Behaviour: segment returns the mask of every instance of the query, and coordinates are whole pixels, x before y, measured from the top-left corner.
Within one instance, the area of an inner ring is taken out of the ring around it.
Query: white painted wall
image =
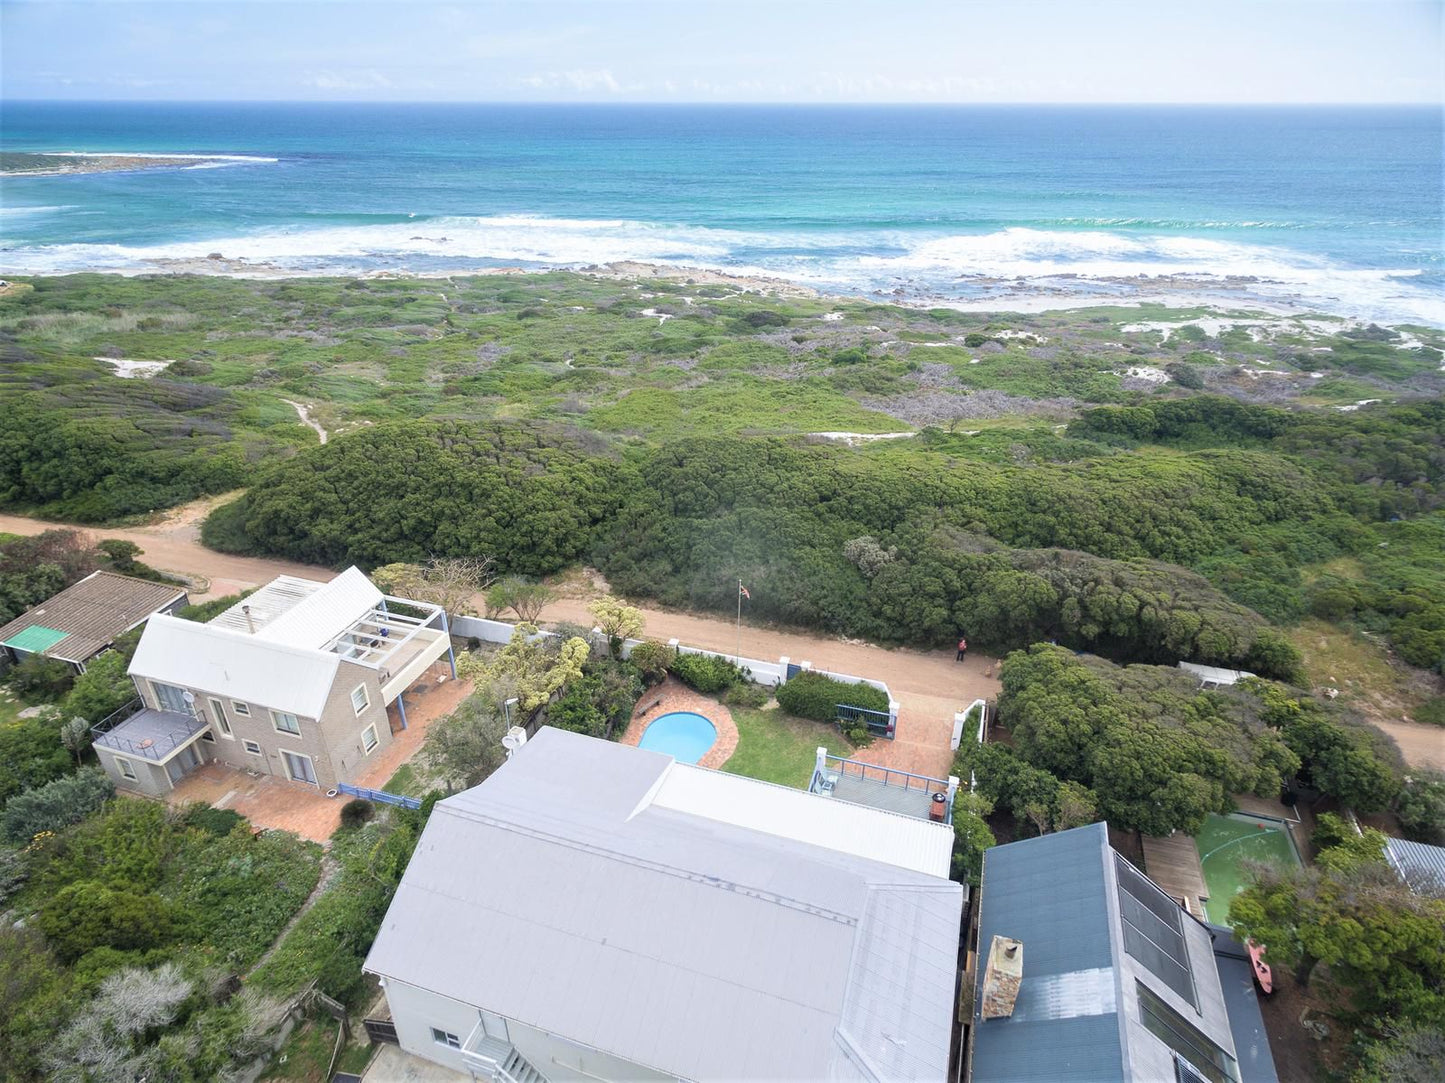
[[[481,1016],[477,1007],[395,980],[383,977],[382,981],[402,1050],[466,1074],[470,1071],[460,1052],[434,1041],[430,1032],[433,1027],[456,1034],[464,1044]],[[667,1083],[677,1077],[665,1075],[512,1020],[507,1020],[508,1038],[518,1051],[552,1083],[594,1083],[598,1080],[637,1081],[644,1083]]]

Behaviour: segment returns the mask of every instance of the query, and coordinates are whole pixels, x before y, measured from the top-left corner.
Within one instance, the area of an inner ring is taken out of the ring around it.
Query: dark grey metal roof
[[[1024,976],[1013,1016],[982,1022],[975,1007],[973,1061],[975,1080],[1055,1083],[1059,1081],[1117,1080],[1124,1074],[1106,873],[1112,874],[1106,827],[1103,823],[992,848],[985,852],[980,909],[979,960],[975,1004],[980,1004],[986,957],[993,935],[1011,936],[1024,942]]]
[[[975,990],[972,1067],[975,1083],[1056,1083],[1060,1081],[1127,1080],[1149,1083],[1173,1077],[1173,1052],[1144,1021],[1141,1000],[1145,992],[1223,1054],[1229,1055],[1236,1044],[1209,931],[1192,917],[1167,913],[1168,922],[1144,920],[1155,911],[1154,886],[1129,866],[1124,872],[1134,894],[1122,891],[1115,868],[1122,860],[1109,845],[1107,824],[1098,824],[1016,842],[985,851],[980,898],[979,962]],[[980,1019],[987,952],[995,934],[1023,942],[1023,975],[1013,1015],[1005,1019]],[[1129,948],[1127,915],[1155,937],[1165,925],[1179,938],[1173,953],[1185,961],[1187,988],[1182,990]],[[1128,915],[1121,914],[1121,895],[1139,902]],[[1175,905],[1160,893],[1157,904]]]
[[[544,728],[484,784],[436,805],[366,963],[367,970],[467,1003],[662,1072],[690,1079],[942,1079],[948,1063],[962,889],[947,880],[652,803],[673,762],[669,756]]]
[[[1394,838],[1386,838],[1386,856],[1392,866],[1410,888],[1418,894],[1445,894],[1445,847],[1437,846]]]
[[[1214,935],[1214,952],[1239,1067],[1241,1083],[1279,1083],[1254,983],[1251,963],[1245,950],[1227,927],[1211,925],[1210,930]]]

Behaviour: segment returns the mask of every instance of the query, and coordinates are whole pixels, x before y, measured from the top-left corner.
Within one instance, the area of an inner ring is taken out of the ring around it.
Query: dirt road
[[[953,714],[977,698],[993,699],[1000,687],[992,675],[996,660],[972,653],[965,663],[955,663],[952,652],[926,652],[881,648],[859,641],[768,630],[743,624],[742,655],[773,660],[786,654],[793,662],[810,661],[814,668],[884,680],[901,706],[896,740],[876,742],[858,757],[890,767],[941,778],[947,777],[952,755],[949,749]],[[225,555],[205,548],[199,541],[199,525],[211,508],[230,499],[230,494],[180,507],[156,524],[124,529],[85,529],[96,537],[128,539],[145,550],[141,560],[167,573],[206,580],[206,588],[191,592],[193,601],[230,594],[284,574],[330,580],[334,570],[279,560]],[[729,620],[643,607],[647,636],[731,653],[737,646],[736,626]],[[582,598],[565,598],[546,608],[544,619],[593,623]],[[29,535],[70,525],[0,514],[0,532]]]
[[[743,624],[742,655],[773,660],[786,654],[793,662],[810,661],[815,668],[875,678],[886,682],[900,704],[900,723],[896,741],[877,741],[859,758],[921,774],[945,778],[952,758],[948,748],[953,714],[976,698],[994,699],[999,689],[995,659],[971,653],[966,663],[955,663],[951,651],[931,652],[882,648],[860,641],[757,628]],[[212,507],[231,498],[229,494],[180,507],[158,523],[129,529],[89,530],[92,535],[130,540],[144,549],[143,561],[161,570],[188,577],[203,577],[208,587],[193,593],[193,601],[229,594],[264,583],[280,573],[329,580],[334,570],[273,559],[230,556],[207,549],[199,542],[199,524]],[[732,653],[738,645],[732,620],[643,607],[647,636]],[[1426,725],[1376,720],[1376,724],[1397,742],[1408,764],[1445,770],[1445,730]],[[568,598],[552,604],[543,618],[592,624],[582,599]],[[0,514],[0,532],[28,535],[68,525]]]

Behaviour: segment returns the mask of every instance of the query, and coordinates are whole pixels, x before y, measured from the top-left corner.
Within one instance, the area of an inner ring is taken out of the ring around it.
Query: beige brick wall
[[[300,737],[276,730],[271,710],[263,705],[214,694],[196,686],[184,686],[196,696],[195,709],[211,723],[216,742],[202,742],[213,759],[238,768],[289,778],[281,753],[285,751],[310,757],[319,788],[324,791],[354,779],[368,761],[391,743],[391,735],[376,670],[342,660],[320,719],[299,718]],[[136,678],[137,689],[147,706],[161,708],[149,679]],[[351,691],[359,685],[367,687],[369,705],[359,716],[352,707]],[[378,743],[368,756],[364,753],[360,735],[368,725],[376,725]],[[227,739],[216,724],[214,700],[219,700],[234,737]],[[244,741],[252,741],[261,747],[260,756],[246,751]]]

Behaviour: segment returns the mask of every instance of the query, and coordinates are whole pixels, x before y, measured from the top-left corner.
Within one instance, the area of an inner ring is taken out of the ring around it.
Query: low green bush
[[[718,656],[702,654],[688,654],[679,652],[669,665],[670,671],[691,688],[705,694],[716,694],[746,679],[745,674],[736,665]]]
[[[244,818],[233,810],[215,808],[205,804],[198,804],[189,808],[184,815],[183,821],[186,825],[200,829],[218,838],[225,838]]]
[[[9,801],[0,820],[0,836],[13,843],[26,844],[42,831],[55,831],[79,822],[105,804],[114,795],[114,786],[106,775],[98,769],[87,769],[20,794]]]
[[[818,672],[807,671],[799,674],[780,686],[776,693],[779,705],[791,715],[829,723],[837,718],[837,706],[841,704],[886,713],[889,709],[888,695],[870,685],[845,683]]]
[[[342,808],[340,814],[340,823],[343,828],[357,828],[369,821],[374,814],[374,808],[371,802],[360,798],[356,798],[346,803]]]
[[[771,696],[771,690],[751,681],[742,681],[727,688],[720,699],[726,706],[750,709],[761,709]]]
[[[67,663],[37,654],[31,654],[10,670],[7,676],[7,682],[14,693],[24,699],[50,701],[56,700],[70,690],[75,678],[75,673]]]
[[[638,669],[647,685],[652,685],[662,681],[673,659],[674,651],[664,643],[655,639],[648,639],[634,647],[629,656],[629,661]]]

